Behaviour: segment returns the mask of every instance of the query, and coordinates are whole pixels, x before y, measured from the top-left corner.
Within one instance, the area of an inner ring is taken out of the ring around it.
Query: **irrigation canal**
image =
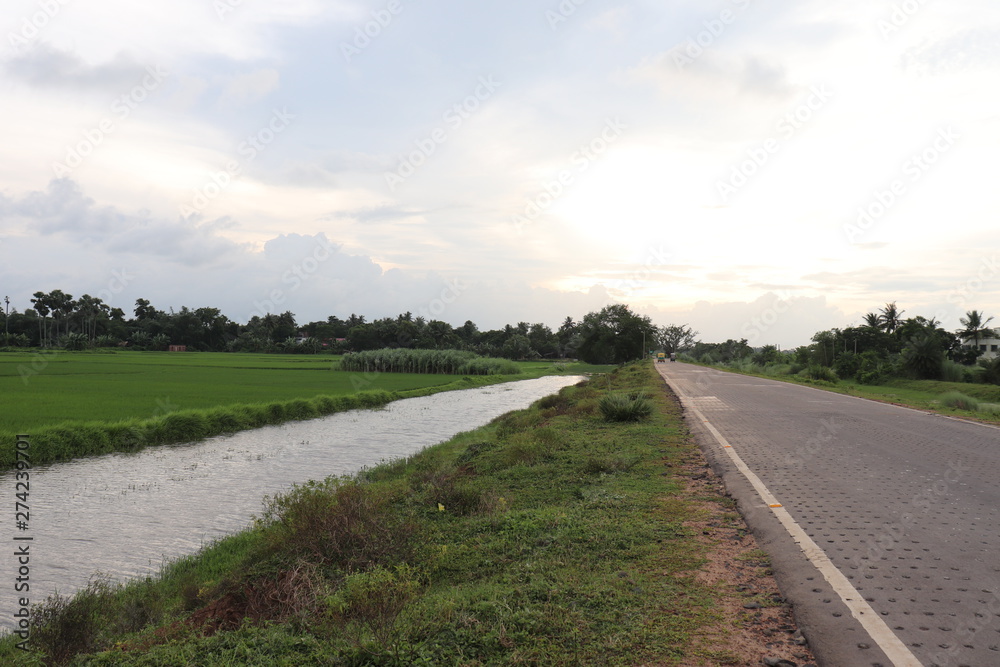
[[[204,544],[247,527],[253,515],[261,512],[263,497],[309,480],[354,473],[363,467],[406,456],[480,426],[509,411],[527,407],[536,400],[583,379],[578,376],[552,376],[397,401],[381,409],[352,411],[317,419],[252,430],[189,444],[152,448],[133,454],[115,454],[38,467],[31,470],[30,573],[30,602],[40,602],[51,593],[69,594],[81,588],[98,571],[120,581],[159,572],[164,561],[197,552]],[[12,629],[18,594],[13,590],[18,568],[14,555],[13,521],[8,521],[1,532],[6,556],[0,559],[0,627]],[[11,500],[15,497],[13,472],[0,473],[0,498]]]

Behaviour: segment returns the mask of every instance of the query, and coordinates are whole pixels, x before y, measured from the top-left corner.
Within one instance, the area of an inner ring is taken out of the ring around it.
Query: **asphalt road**
[[[1000,667],[1000,429],[801,386],[669,362],[655,365],[684,403],[687,421],[771,559],[778,581],[822,666],[918,665]]]

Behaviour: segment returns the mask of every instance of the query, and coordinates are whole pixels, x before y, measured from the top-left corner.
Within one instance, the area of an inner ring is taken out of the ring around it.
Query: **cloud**
[[[279,88],[280,80],[280,74],[276,69],[268,68],[233,77],[225,86],[221,95],[220,102],[224,105],[242,105],[259,100]]]
[[[1000,31],[994,29],[974,28],[959,31],[947,37],[926,43],[903,54],[902,59],[903,70],[920,74],[940,75],[967,72],[973,70],[993,67],[1000,63]]]
[[[108,62],[96,65],[89,64],[77,54],[57,49],[42,41],[23,54],[6,60],[2,65],[5,74],[33,86],[116,92],[137,85],[146,75],[147,65],[141,64],[130,55],[122,52]]]

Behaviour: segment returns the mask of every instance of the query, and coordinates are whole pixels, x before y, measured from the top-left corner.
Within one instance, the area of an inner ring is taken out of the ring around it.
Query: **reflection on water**
[[[31,602],[39,602],[56,589],[65,595],[82,587],[96,570],[119,579],[158,572],[163,560],[192,553],[208,542],[246,527],[253,514],[260,512],[263,496],[288,488],[293,483],[351,473],[380,461],[403,457],[477,427],[510,410],[519,409],[582,378],[555,376],[397,401],[379,410],[346,412],[318,419],[253,430],[190,444],[156,448],[133,454],[115,454],[34,468],[31,472],[31,531],[31,554]],[[15,604],[14,582],[16,567],[13,557],[0,558],[0,626],[10,628]],[[12,472],[0,474],[0,496],[13,508],[14,480]],[[13,553],[13,515],[3,518],[4,550]]]

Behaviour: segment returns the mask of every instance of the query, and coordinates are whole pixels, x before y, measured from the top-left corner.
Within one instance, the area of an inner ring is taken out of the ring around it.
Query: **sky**
[[[407,312],[460,325],[470,318],[484,330],[522,321],[558,324],[618,302],[660,324],[688,324],[707,342],[746,338],[753,345],[802,346],[816,331],[862,324],[863,315],[895,301],[907,316],[935,317],[951,330],[971,308],[1000,317],[997,177],[1000,142],[1000,5],[982,0],[717,1],[469,0],[177,0],[167,3],[7,0],[0,15],[0,288],[22,312],[36,290],[90,294],[130,313],[139,297],[161,310],[214,306],[239,323],[262,313],[292,311],[300,323],[355,313],[373,319]]]

